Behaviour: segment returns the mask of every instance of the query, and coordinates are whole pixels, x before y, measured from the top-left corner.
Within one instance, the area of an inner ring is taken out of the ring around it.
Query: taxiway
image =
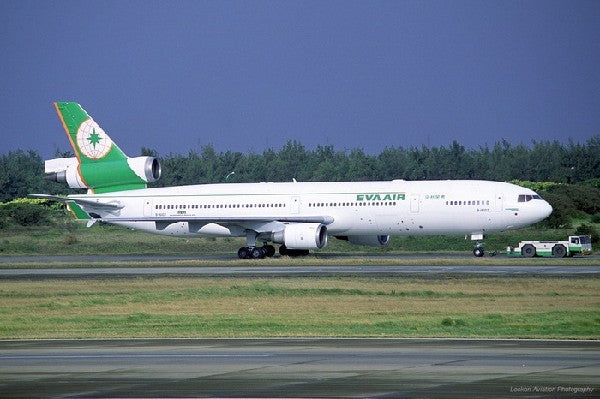
[[[0,341],[0,397],[337,397],[598,397],[600,393],[600,342],[591,341],[409,339],[175,339],[171,340],[86,340]]]

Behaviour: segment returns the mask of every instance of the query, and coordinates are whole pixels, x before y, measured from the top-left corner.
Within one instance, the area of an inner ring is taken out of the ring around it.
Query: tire
[[[474,248],[473,253],[475,257],[483,257],[484,255],[484,251],[483,247],[478,246]]]
[[[288,251],[289,251],[285,245],[281,245],[279,248],[279,252],[281,256],[283,256],[288,255]]]
[[[264,250],[260,247],[255,247],[250,250],[250,255],[252,259],[263,259],[266,255],[266,251]]]
[[[266,245],[263,247],[266,252],[266,257],[273,257],[276,251],[275,252],[275,247],[272,245]]]
[[[552,249],[552,253],[553,257],[558,258],[562,258],[566,256],[567,252],[567,251],[564,245],[560,244],[556,244]]]
[[[245,247],[241,247],[238,251],[238,257],[241,259],[249,259],[250,257],[250,253],[249,248]]]
[[[534,246],[530,244],[527,244],[523,246],[521,250],[521,254],[523,257],[527,257],[530,258],[535,256],[536,254],[536,250]]]

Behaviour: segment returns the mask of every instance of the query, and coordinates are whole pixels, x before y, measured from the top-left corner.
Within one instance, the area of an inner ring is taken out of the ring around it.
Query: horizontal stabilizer
[[[103,202],[75,198],[50,195],[44,194],[29,194],[28,197],[30,198],[34,198],[50,200],[65,202],[73,202],[77,204],[85,207],[92,208],[99,210],[118,210],[123,208],[122,204],[118,202],[111,202],[107,203]]]

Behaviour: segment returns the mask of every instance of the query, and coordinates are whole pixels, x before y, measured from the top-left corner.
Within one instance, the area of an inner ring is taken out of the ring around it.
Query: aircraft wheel
[[[265,249],[266,257],[273,257],[276,251],[274,246],[272,245],[267,245],[263,246],[264,251]]]
[[[250,255],[252,259],[263,259],[266,255],[266,251],[262,249],[264,248],[259,247],[255,247],[250,250]]]
[[[288,254],[289,251],[285,245],[281,245],[279,248],[279,252],[281,256],[289,255]]]
[[[484,255],[484,248],[480,246],[478,246],[474,248],[473,253],[475,257],[483,257]]]
[[[241,259],[249,259],[250,257],[250,251],[248,247],[241,247],[238,251],[238,257]]]

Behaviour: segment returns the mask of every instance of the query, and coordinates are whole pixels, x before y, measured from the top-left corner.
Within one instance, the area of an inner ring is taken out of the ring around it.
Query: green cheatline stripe
[[[68,201],[67,204],[69,208],[74,214],[77,219],[88,220],[92,218],[84,211],[82,209],[79,205],[72,201]]]
[[[213,194],[171,194],[149,195],[132,195],[110,196],[97,197],[100,199],[105,198],[120,198],[124,197],[131,198],[141,198],[156,197],[154,198],[171,197],[225,197],[248,196],[293,196],[316,195],[349,195],[366,194],[364,193],[304,193],[300,194],[296,193],[244,193],[234,194],[236,193],[222,194],[217,193]],[[85,199],[95,198],[94,196],[86,195],[81,196],[71,196],[68,198]],[[179,186],[168,187],[170,188],[174,188]]]

